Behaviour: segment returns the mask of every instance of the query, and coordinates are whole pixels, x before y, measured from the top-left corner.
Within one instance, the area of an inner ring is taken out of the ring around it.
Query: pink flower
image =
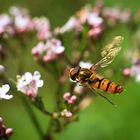
[[[34,29],[34,24],[31,18],[27,16],[22,16],[18,15],[20,16],[16,16],[14,20],[14,27],[16,31],[16,32],[21,33],[30,31]]]
[[[123,75],[126,76],[130,76],[131,72],[130,68],[125,68],[123,71]]]
[[[41,17],[39,18],[34,18],[33,20],[35,25],[35,29],[37,32],[37,38],[40,40],[45,40],[51,37],[52,35],[50,31],[50,24],[49,20],[45,17]]]
[[[103,2],[101,1],[97,1],[92,9],[94,13],[96,13],[98,16],[100,14],[103,6]]]
[[[69,104],[74,104],[76,102],[77,98],[75,95],[72,95],[68,92],[67,92],[63,95],[63,99]]]
[[[13,7],[10,7],[9,12],[11,15],[15,17],[15,16],[22,15],[28,15],[28,10],[27,9],[15,6],[11,6]]]
[[[71,95],[69,92],[67,92],[63,95],[63,99],[66,101],[69,100],[69,99]]]
[[[120,19],[121,22],[125,23],[130,21],[131,15],[130,9],[125,9],[125,10],[121,12]]]
[[[71,112],[66,109],[65,109],[61,112],[61,116],[64,117],[68,118],[72,117],[72,112]]]
[[[62,47],[61,41],[57,39],[53,38],[49,40],[46,42],[46,53],[43,58],[44,63],[45,62],[48,62],[56,59],[63,53],[65,48],[64,47],[63,45]]]
[[[10,25],[12,20],[11,19],[7,14],[3,14],[1,15],[0,16],[0,35],[6,31],[6,28]]]
[[[63,53],[64,49],[65,48],[61,45],[61,41],[57,39],[53,38],[48,40],[47,39],[46,44],[42,42],[39,42],[32,50],[32,54],[34,55],[35,59],[39,60],[39,59],[45,62],[48,62],[56,59]]]
[[[133,64],[130,70],[131,70],[131,76],[134,76],[136,81],[136,82],[140,82],[140,61],[138,59],[138,61],[134,63],[134,66]]]
[[[91,12],[90,12],[87,17],[87,22],[90,26],[94,27],[98,27],[99,26],[103,23],[103,19],[96,14],[97,13]]]
[[[115,7],[111,8],[104,8],[103,13],[103,15],[106,19],[107,17],[108,23],[109,25],[114,26],[115,25],[117,21],[123,22],[124,23],[129,22],[131,15],[131,13],[129,9],[121,10],[119,8]]]
[[[11,31],[14,32],[15,30],[15,34],[16,33],[21,33],[30,31],[34,29],[34,24],[31,17],[29,15],[27,10],[22,8],[16,7],[11,7],[10,9],[10,13],[13,18],[13,28],[14,31]]]
[[[33,75],[29,72],[26,72],[24,75],[20,76],[17,77],[17,90],[20,91],[26,95],[30,97],[36,97],[38,92],[38,88],[43,86],[43,80],[40,80],[41,75],[40,74],[38,71],[35,71]]]
[[[6,136],[9,137],[13,134],[13,128],[7,128],[5,132]]]
[[[67,32],[72,31],[80,32],[83,28],[81,23],[79,19],[77,17],[73,16],[67,21],[67,23],[59,29],[59,32],[63,34],[63,33]]]
[[[11,128],[6,128],[3,121],[2,117],[0,117],[0,138],[4,138],[3,139],[7,138],[12,135],[13,131],[13,129]]]
[[[119,19],[121,14],[121,13],[120,9],[119,9],[115,7],[111,8],[104,8],[103,11],[103,15],[106,19],[107,17],[108,23],[109,25],[114,26]]]
[[[31,52],[35,59],[38,60],[42,58],[42,55],[46,53],[47,49],[46,45],[44,44],[46,43],[40,42],[32,49],[32,52]]]
[[[103,30],[102,27],[98,26],[99,27],[92,28],[89,30],[88,35],[89,37],[94,38],[98,38],[101,34]]]

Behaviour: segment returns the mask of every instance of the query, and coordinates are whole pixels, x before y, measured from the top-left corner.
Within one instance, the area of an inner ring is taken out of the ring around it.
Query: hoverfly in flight
[[[86,68],[82,68],[78,66],[74,68],[71,68],[69,74],[71,79],[76,82],[80,84],[81,85],[86,86],[93,90],[98,89],[103,90],[101,91],[106,91],[106,92],[115,94],[117,93],[121,93],[123,90],[122,86],[119,85],[114,82],[112,82],[109,80],[98,75],[95,70],[92,69],[95,68],[95,69],[100,66],[101,67],[105,67],[112,62],[121,49],[120,45],[121,41],[122,43],[123,37],[119,36],[115,36],[117,37],[113,38],[111,42],[104,47],[101,53],[102,59],[98,62],[90,67],[90,69]],[[106,98],[106,97],[99,93],[99,95],[100,95],[105,98],[111,103],[114,104]]]

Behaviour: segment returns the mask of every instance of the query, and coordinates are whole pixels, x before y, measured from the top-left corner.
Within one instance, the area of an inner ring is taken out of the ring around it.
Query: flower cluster
[[[40,60],[44,62],[48,62],[56,59],[64,52],[64,47],[62,45],[60,40],[53,38],[50,39],[45,42],[47,43],[41,42],[40,42],[32,49],[32,53],[34,57],[36,60]]]
[[[59,28],[57,27],[55,31],[56,31],[56,33],[64,34],[66,32],[71,32],[69,31],[78,32],[82,32],[85,27],[85,25],[88,29],[88,36],[95,39],[99,37],[102,33],[105,28],[105,23],[107,23],[107,25],[112,26],[116,24],[116,23],[120,21],[120,22],[125,23],[129,22],[131,17],[131,13],[129,9],[122,10],[116,7],[111,8],[105,7],[104,7],[102,3],[96,3],[95,6],[91,7],[90,5],[87,5],[80,10],[67,21],[66,24]]]
[[[38,17],[33,18],[30,16],[27,10],[28,9],[19,8],[21,7],[17,7],[13,6],[15,7],[11,7],[9,11],[9,14],[0,14],[0,36],[2,36],[6,34],[10,36],[13,36],[17,34],[19,35],[20,34],[31,32],[35,31],[39,40],[44,40],[50,37],[51,35],[50,28],[50,24],[48,19],[44,17],[36,18]]]
[[[32,19],[28,13],[26,9],[23,9],[15,7],[11,7],[10,12],[12,20],[13,26],[12,25],[14,32],[12,33],[20,33],[32,31],[34,28],[34,24],[32,20]]]
[[[38,88],[43,86],[43,80],[40,80],[41,75],[40,74],[38,71],[35,71],[33,75],[29,72],[26,72],[24,75],[20,76],[17,77],[17,90],[20,91],[26,95],[30,97],[36,97],[38,92]]]
[[[103,30],[103,25],[102,27],[103,21],[103,19],[95,9],[94,11],[95,7],[90,7],[89,5],[87,6],[86,6],[79,11],[67,21],[67,23],[60,28],[59,27],[59,31],[57,27],[57,32],[62,34],[66,32],[72,31],[77,32],[82,32],[84,28],[84,26],[88,25],[87,26],[89,31],[88,32],[88,36],[91,37],[96,38],[101,34]]]
[[[75,95],[72,95],[68,92],[66,92],[63,97],[64,100],[69,104],[74,104],[76,102],[77,98]]]
[[[71,112],[66,109],[65,109],[61,112],[61,116],[64,117],[68,118],[72,117],[72,112]]]
[[[11,128],[6,128],[3,121],[2,117],[0,117],[0,138],[5,138],[5,139],[11,136],[13,132],[13,129]]]
[[[140,60],[139,60],[133,64],[130,68],[125,68],[123,71],[123,75],[129,77],[127,76],[131,76],[135,78],[136,82],[140,82]]]
[[[34,24],[32,20],[32,19],[28,13],[26,9],[24,9],[16,7],[11,7],[9,11],[9,14],[1,14],[0,17],[0,35],[4,35],[2,34],[6,33],[12,36],[16,34],[22,33],[24,32],[28,32],[34,29]]]
[[[102,13],[104,18],[106,19],[108,24],[111,26],[113,26],[118,22],[126,23],[130,21],[131,19],[131,14],[130,9],[126,9],[122,10],[117,7],[111,7],[113,8],[106,7],[104,8]]]
[[[50,30],[50,24],[49,20],[45,17],[43,17],[37,18],[37,17],[33,19],[34,24],[36,32],[37,32],[37,38],[40,40],[44,40],[49,39],[52,35],[51,31]]]
[[[112,62],[114,56],[121,49],[117,46],[117,50],[113,49],[112,55],[106,56],[107,52],[113,46],[111,42],[110,47],[107,47],[105,51],[101,51],[102,60],[95,64],[88,62],[84,62],[88,59],[92,58],[98,60],[98,58],[95,53],[96,53],[96,49],[100,50],[101,48],[93,47],[100,42],[95,39],[101,39],[103,32],[112,27],[118,23],[130,23],[132,16],[130,10],[128,9],[121,10],[120,8],[116,7],[110,8],[105,6],[101,3],[96,3],[95,6],[87,5],[71,16],[65,24],[59,27],[52,29],[49,19],[43,16],[34,18],[30,15],[26,9],[15,7],[11,7],[8,14],[0,14],[0,37],[2,41],[0,45],[0,59],[5,59],[5,50],[9,52],[13,49],[13,54],[25,52],[27,51],[25,47],[20,48],[20,50],[16,52],[13,48],[3,47],[5,44],[8,46],[12,41],[7,41],[8,37],[16,37],[15,42],[17,41],[21,45],[26,46],[28,42],[28,35],[34,39],[33,42],[37,42],[31,50],[31,53],[34,59],[38,61],[42,68],[49,71],[51,75],[55,80],[54,84],[58,88],[56,92],[56,97],[57,103],[54,110],[50,112],[46,109],[42,99],[42,97],[38,96],[38,88],[43,86],[44,82],[41,78],[40,72],[36,71],[33,73],[27,72],[22,75],[17,75],[16,89],[21,92],[28,97],[33,105],[43,113],[51,117],[52,121],[56,121],[56,125],[51,125],[55,123],[50,123],[49,130],[45,136],[51,138],[55,133],[60,131],[60,127],[64,128],[67,124],[73,121],[77,116],[77,112],[82,109],[84,109],[91,103],[92,99],[88,92],[90,92],[89,88],[83,88],[87,85],[90,84],[84,80],[84,76],[86,79],[86,72],[82,74],[82,71],[74,71],[74,77],[77,76],[75,81],[70,83],[68,77],[71,71],[67,72],[67,68],[79,66],[84,69],[84,68],[96,71],[96,67],[99,62],[105,63],[106,65]],[[128,77],[131,76],[135,77],[136,81],[140,83],[140,59],[137,58],[130,68],[124,69],[123,74]],[[0,137],[7,139],[11,134],[13,130],[4,126],[2,118],[0,116]],[[6,93],[9,91],[10,87],[7,83],[0,88],[0,99],[10,99],[14,96]],[[64,45],[67,39],[67,36],[63,35],[67,32],[73,32],[70,42],[67,46],[69,45],[69,48],[65,48]],[[0,75],[6,81],[10,80],[5,78],[2,74],[6,71],[4,65],[0,65]],[[18,61],[21,65],[17,65],[17,70],[21,70],[20,66],[22,65],[22,58]],[[71,92],[64,92],[65,88],[69,88],[67,90]],[[53,61],[54,61],[54,59],[56,63],[48,63]],[[38,126],[35,119],[35,126]],[[96,55],[92,56],[92,51]],[[17,60],[19,55],[17,55],[16,58]],[[29,105],[27,110],[30,110]],[[57,59],[60,57],[64,59]],[[30,115],[34,115],[32,112]],[[105,86],[110,86],[109,84]],[[65,93],[63,95],[60,93]],[[139,41],[140,39],[136,39]],[[85,81],[80,80],[82,79]],[[93,86],[92,84],[89,85]],[[31,117],[35,118],[34,116]]]

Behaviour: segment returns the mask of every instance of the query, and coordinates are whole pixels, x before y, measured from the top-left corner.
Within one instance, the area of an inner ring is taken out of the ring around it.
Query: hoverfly
[[[112,82],[109,80],[98,75],[95,70],[92,69],[95,68],[95,69],[100,66],[101,67],[105,67],[112,62],[117,55],[120,51],[121,50],[120,43],[122,42],[123,38],[124,37],[119,36],[115,36],[117,37],[113,38],[111,42],[105,46],[101,52],[102,59],[95,64],[90,67],[89,69],[87,68],[82,68],[78,66],[74,68],[71,68],[70,71],[69,75],[71,79],[72,80],[78,83],[83,86],[86,86],[93,90],[98,89],[103,90],[101,91],[106,91],[106,92],[115,94],[117,93],[121,93],[123,90],[122,86],[119,85],[114,82]],[[113,104],[113,103],[106,98],[106,97],[99,93],[99,95],[100,95],[105,98],[110,102]]]

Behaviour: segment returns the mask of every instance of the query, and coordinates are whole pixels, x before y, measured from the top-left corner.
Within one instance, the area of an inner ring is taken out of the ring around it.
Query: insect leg
[[[96,91],[94,90],[96,89],[94,89],[90,87],[90,88],[92,91],[93,92],[96,94],[97,94],[105,99],[115,107],[117,107],[117,105],[111,101],[106,97],[100,93]]]

